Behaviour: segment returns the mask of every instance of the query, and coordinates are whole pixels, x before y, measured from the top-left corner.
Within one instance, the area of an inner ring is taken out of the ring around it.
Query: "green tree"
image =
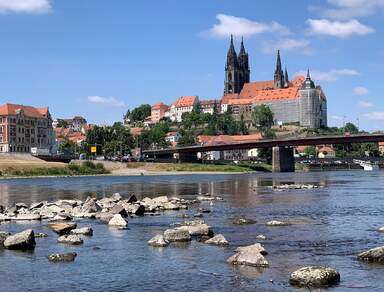
[[[308,157],[316,157],[317,153],[316,148],[315,146],[307,146],[304,150],[305,155]]]
[[[273,118],[274,120],[273,113],[269,107],[263,104],[262,105],[256,106],[253,108],[252,113],[252,118],[253,124],[260,132],[264,133],[266,130],[271,128],[274,123]]]
[[[129,116],[128,116],[131,122],[131,123],[142,122],[146,119],[145,118],[151,115],[151,106],[148,104],[143,104],[138,107],[134,108],[129,114]],[[127,113],[128,115],[128,112]]]
[[[196,144],[195,136],[193,132],[191,131],[182,131],[181,134],[182,135],[180,139],[179,138],[178,146],[191,146]]]
[[[198,102],[194,104],[192,112],[199,114],[201,114],[202,110],[201,104],[202,103]]]
[[[69,155],[67,154],[75,154],[76,152],[76,144],[68,139],[65,139],[64,141],[60,143],[59,148],[59,152]]]
[[[358,134],[359,130],[358,130],[357,126],[352,123],[348,122],[349,123],[346,123],[343,129],[344,134],[345,133],[349,132],[347,133],[354,134]]]

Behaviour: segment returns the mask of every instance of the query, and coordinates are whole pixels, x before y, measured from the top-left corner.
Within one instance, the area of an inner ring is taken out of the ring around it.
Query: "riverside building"
[[[0,152],[10,152],[29,153],[32,148],[43,149],[50,151],[55,142],[52,124],[52,120],[48,107],[38,108],[30,106],[11,104],[8,103],[0,106]]]

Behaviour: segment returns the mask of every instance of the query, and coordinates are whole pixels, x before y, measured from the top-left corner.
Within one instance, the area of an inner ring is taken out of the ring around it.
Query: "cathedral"
[[[250,82],[250,70],[248,54],[245,49],[243,38],[241,42],[239,54],[237,55],[234,45],[233,37],[231,36],[225,68],[224,96],[221,101],[221,107],[223,111],[231,108],[233,114],[236,118],[244,120],[251,124],[252,117],[251,115],[253,107],[261,104],[267,105],[274,114],[275,124],[279,125],[288,124],[296,124],[305,127],[314,129],[327,126],[327,100],[322,88],[314,83],[308,70],[307,76],[295,76],[293,80],[289,80],[287,68],[283,71],[280,53],[280,51],[277,52],[276,66],[274,71],[273,80]]]

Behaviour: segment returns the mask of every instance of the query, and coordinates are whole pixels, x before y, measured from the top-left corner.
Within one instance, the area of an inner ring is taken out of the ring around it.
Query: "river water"
[[[35,232],[44,232],[50,235],[46,238],[38,239],[34,252],[19,252],[0,249],[0,291],[165,291],[287,291],[296,290],[288,284],[289,273],[305,265],[329,265],[337,268],[341,275],[340,285],[329,289],[337,291],[384,291],[384,265],[372,265],[356,261],[356,254],[369,248],[384,245],[384,235],[375,231],[384,224],[384,172],[349,171],[345,172],[291,173],[285,174],[197,175],[123,177],[81,177],[4,180],[0,181],[0,204],[9,205],[18,202],[30,203],[38,201],[76,198],[85,199],[88,195],[105,196],[118,192],[124,196],[135,193],[136,197],[165,195],[192,198],[199,194],[208,193],[224,197],[224,202],[215,202],[213,206],[203,202],[202,207],[211,208],[212,212],[204,216],[205,221],[212,226],[215,233],[222,233],[231,244],[228,248],[209,246],[196,241],[181,246],[171,246],[161,249],[148,247],[147,240],[167,229],[171,223],[179,221],[175,216],[180,212],[168,211],[158,216],[148,216],[129,219],[129,229],[122,231],[113,230],[95,220],[80,221],[78,225],[91,225],[94,230],[94,237],[86,238],[82,246],[70,247],[55,243],[57,238],[47,227],[47,222],[25,224],[7,223],[0,224],[0,229],[14,232],[32,227]],[[251,267],[245,268],[236,268],[225,263],[236,247],[255,243],[257,234],[263,234],[269,238],[262,242],[269,254],[265,258],[271,263],[269,268],[263,270]],[[311,183],[324,186],[318,189],[302,190],[274,191],[266,186],[283,183]],[[48,262],[46,256],[52,253],[75,251],[79,254],[74,263],[54,264]],[[232,219],[240,215],[257,220],[257,224],[241,226],[232,225]],[[280,227],[266,227],[265,222],[273,219],[293,222],[292,226]],[[185,212],[191,214],[197,213],[194,208]]]

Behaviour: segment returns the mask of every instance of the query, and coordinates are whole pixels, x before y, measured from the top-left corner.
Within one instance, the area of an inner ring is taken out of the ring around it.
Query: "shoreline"
[[[26,179],[49,178],[62,178],[83,177],[109,177],[113,176],[118,177],[127,177],[150,176],[166,176],[189,175],[194,175],[203,174],[216,175],[231,174],[233,175],[257,173],[263,173],[258,171],[236,172],[210,171],[151,171],[143,170],[139,172],[121,173],[123,172],[113,172],[104,174],[100,174],[68,175],[49,175],[43,176],[45,175],[35,176],[0,176],[0,183],[2,180],[21,179]]]

